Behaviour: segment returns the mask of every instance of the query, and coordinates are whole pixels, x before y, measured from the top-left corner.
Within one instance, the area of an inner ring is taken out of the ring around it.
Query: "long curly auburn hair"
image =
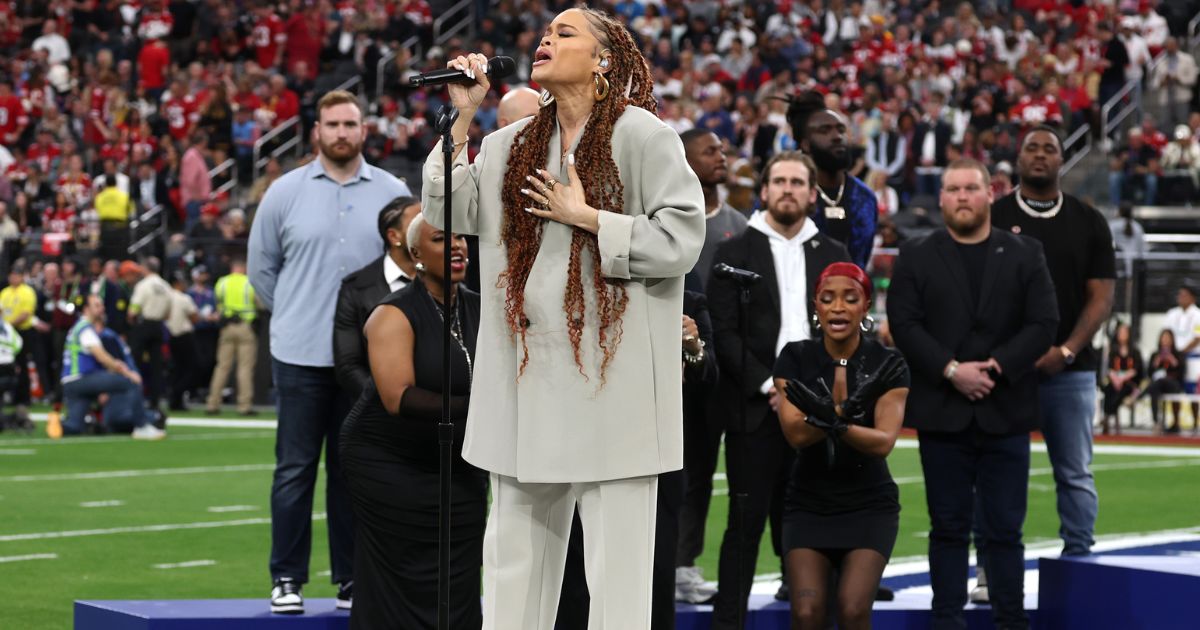
[[[602,50],[611,51],[609,71],[604,75],[611,87],[608,96],[595,104],[575,152],[576,166],[587,203],[603,212],[623,213],[623,187],[611,149],[614,125],[629,104],[655,113],[658,105],[652,94],[653,79],[647,64],[627,29],[606,13],[581,7]],[[501,236],[507,250],[507,268],[499,277],[497,287],[505,290],[505,314],[510,333],[520,337],[523,354],[520,369],[521,374],[530,360],[526,342],[525,287],[542,241],[544,221],[524,211],[529,201],[520,191],[528,185],[524,178],[547,163],[550,139],[555,127],[557,104],[552,102],[541,108],[535,117],[513,139],[502,190],[504,214]],[[602,384],[621,337],[621,318],[628,303],[624,282],[603,278],[597,236],[576,227],[573,231],[563,306],[575,361],[581,375],[587,379],[581,356],[586,305],[582,273],[583,255],[591,258],[593,271],[591,281],[596,298],[598,325],[598,344],[604,355],[599,374]]]

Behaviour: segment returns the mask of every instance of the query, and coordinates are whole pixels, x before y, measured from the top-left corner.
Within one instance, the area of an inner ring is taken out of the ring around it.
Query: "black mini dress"
[[[829,464],[827,440],[821,440],[799,450],[785,494],[782,537],[785,552],[802,547],[825,552],[843,552],[855,549],[873,549],[889,559],[897,536],[899,511],[898,490],[890,474],[885,459],[868,455],[840,441],[835,442],[833,465]],[[782,350],[775,365],[775,378],[796,379],[815,391],[820,391],[819,378],[832,389],[836,365],[819,339],[788,343]],[[891,354],[899,354],[864,336],[855,354],[850,358],[846,369],[847,391],[853,393],[858,383],[877,370]],[[889,382],[885,391],[909,387],[909,375],[906,368],[900,375]],[[867,402],[863,425],[874,427],[875,399]]]

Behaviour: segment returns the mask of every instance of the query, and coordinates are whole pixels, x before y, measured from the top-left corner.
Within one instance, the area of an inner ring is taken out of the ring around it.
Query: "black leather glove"
[[[821,381],[822,388],[826,391],[822,394],[818,394],[796,379],[789,379],[785,388],[785,394],[788,400],[799,409],[806,414],[806,424],[825,431],[830,437],[837,437],[843,434],[848,429],[848,425],[838,414],[827,386]]]
[[[882,363],[877,371],[866,379],[861,380],[855,390],[842,404],[843,416],[852,423],[859,424],[863,423],[866,411],[872,401],[876,400],[887,391],[888,384],[903,374],[906,369],[903,359],[893,353]]]

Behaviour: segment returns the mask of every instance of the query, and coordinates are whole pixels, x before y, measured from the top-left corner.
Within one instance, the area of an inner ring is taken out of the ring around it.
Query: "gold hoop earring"
[[[543,90],[539,98],[539,107],[545,107],[551,104],[554,100],[553,96],[548,90]]]
[[[606,77],[599,73],[594,73],[594,87],[595,89],[594,98],[596,102],[603,101],[608,96],[610,89],[610,85]]]

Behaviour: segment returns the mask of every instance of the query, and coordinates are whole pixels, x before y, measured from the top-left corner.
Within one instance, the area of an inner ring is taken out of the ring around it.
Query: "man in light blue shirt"
[[[339,466],[338,434],[348,406],[341,399],[333,368],[332,331],[337,292],[342,279],[377,256],[382,244],[375,225],[379,210],[395,197],[411,195],[407,186],[392,175],[365,162],[361,152],[366,133],[357,99],[346,91],[332,91],[318,101],[317,142],[320,152],[315,160],[282,176],[268,188],[251,227],[248,256],[249,280],[270,313],[270,348],[279,419],[276,446],[277,461],[272,490],[271,608],[274,613],[303,613],[301,585],[308,581],[313,496],[322,446],[326,447],[327,505],[332,581],[339,584],[338,607],[350,608],[353,549],[351,507]]]

